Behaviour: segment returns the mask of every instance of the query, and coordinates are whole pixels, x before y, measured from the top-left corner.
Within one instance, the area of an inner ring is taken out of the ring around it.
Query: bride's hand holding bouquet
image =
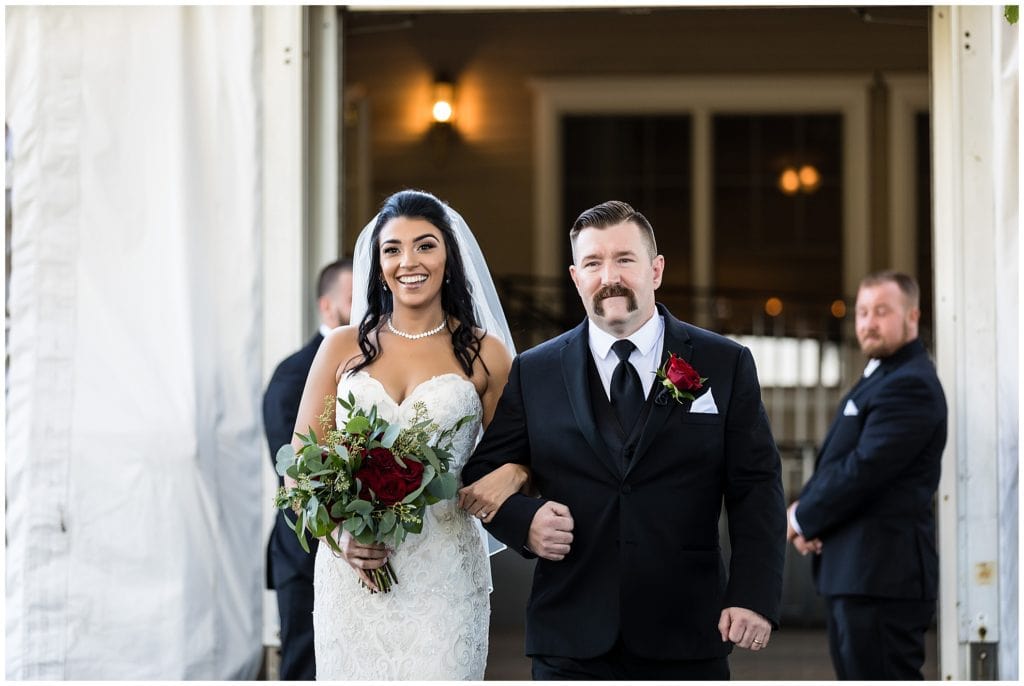
[[[452,442],[459,429],[474,418],[465,416],[443,431],[431,421],[424,403],[414,403],[414,421],[405,430],[382,419],[373,405],[368,413],[358,407],[351,393],[346,400],[328,396],[320,420],[322,443],[311,426],[307,435],[297,434],[303,444],[297,453],[289,443],[277,452],[277,472],[288,479],[275,498],[276,507],[296,513],[296,522],[289,522],[307,553],[306,532],[324,540],[337,555],[345,558],[371,591],[388,592],[397,578],[387,559],[387,548],[396,549],[408,535],[421,533],[426,506],[456,497],[457,477],[450,471]],[[333,428],[335,403],[347,411],[347,419]],[[335,535],[340,526],[342,536]]]

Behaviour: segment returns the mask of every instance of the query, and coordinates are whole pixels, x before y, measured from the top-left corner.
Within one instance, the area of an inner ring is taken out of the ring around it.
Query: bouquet
[[[423,402],[413,404],[414,416],[412,424],[403,429],[378,417],[376,404],[367,412],[357,407],[351,392],[346,401],[328,395],[319,421],[323,438],[322,442],[311,426],[307,435],[297,434],[303,445],[297,453],[290,444],[283,446],[276,455],[276,472],[297,482],[293,487],[278,489],[274,504],[281,510],[291,509],[297,516],[294,522],[288,521],[303,549],[309,552],[305,531],[324,540],[338,554],[342,553],[332,533],[341,525],[361,544],[383,543],[395,550],[408,535],[421,533],[426,507],[440,501],[455,498],[458,480],[450,470],[452,442],[456,433],[473,416],[464,416],[444,432],[431,420]],[[388,592],[397,579],[389,561],[382,568],[367,571],[381,592]],[[347,412],[347,418],[333,429],[331,418],[335,402]],[[438,434],[432,444],[430,440],[432,434]]]

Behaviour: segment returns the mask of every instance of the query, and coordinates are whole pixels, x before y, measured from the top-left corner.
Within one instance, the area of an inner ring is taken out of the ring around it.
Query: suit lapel
[[[616,478],[620,478],[620,471],[602,438],[594,418],[590,400],[587,366],[589,351],[588,339],[586,333],[586,320],[577,329],[561,352],[561,366],[566,390],[575,419],[580,429],[594,453],[605,466],[610,469]]]
[[[661,396],[668,402],[659,402],[660,391],[664,388],[657,379],[651,390],[654,401],[632,459],[626,471],[627,476],[648,449],[670,415],[682,405],[669,396]],[[658,313],[664,316],[665,326],[663,350],[659,367],[663,367],[672,352],[689,363],[692,359],[693,349],[689,335],[683,323],[673,317],[659,305]],[[691,401],[687,400],[682,404],[688,412]]]
[[[865,390],[870,387],[872,383],[886,375],[889,371],[883,363],[868,377],[861,376],[850,390],[841,400],[835,417],[824,439],[815,461],[815,470],[818,467],[843,417],[848,402],[852,401],[859,409],[864,403]],[[860,396],[860,403],[854,398]]]

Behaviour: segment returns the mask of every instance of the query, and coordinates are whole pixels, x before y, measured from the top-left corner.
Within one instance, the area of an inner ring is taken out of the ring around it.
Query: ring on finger
[[[487,518],[489,515],[489,513],[485,511],[482,510],[477,513],[477,517],[482,520]]]

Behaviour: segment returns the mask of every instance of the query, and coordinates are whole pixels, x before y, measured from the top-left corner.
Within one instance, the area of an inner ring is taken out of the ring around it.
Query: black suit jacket
[[[690,407],[658,393],[627,468],[615,459],[602,439],[590,401],[587,366],[589,353],[587,320],[573,330],[517,356],[494,418],[462,474],[467,484],[509,461],[529,466],[542,500],[514,494],[499,510],[489,528],[496,537],[523,554],[532,517],[545,498],[567,505],[576,523],[571,551],[563,561],[538,560],[527,610],[526,654],[590,658],[608,651],[620,635],[631,654],[654,659],[704,659],[728,655],[732,644],[722,642],[717,626],[722,608],[735,606],[752,609],[777,624],[781,596],[785,535],[785,516],[779,456],[771,434],[750,351],[733,341],[674,319],[660,304],[659,313],[665,316],[664,358],[672,351],[690,362],[707,381],[720,414],[689,413]],[[720,553],[718,523],[723,500],[728,512],[732,556],[728,574]]]
[[[815,472],[802,490],[797,511],[798,522],[806,538],[822,538],[823,551],[813,562],[817,590],[824,595],[864,595],[889,598],[936,599],[938,575],[933,498],[939,482],[941,459],[947,432],[947,410],[944,394],[933,365],[920,340],[914,340],[883,361],[870,377],[861,380],[843,400],[818,456]]]
[[[263,398],[263,418],[272,464],[276,467],[276,454],[280,447],[291,442],[298,409],[308,373],[323,337],[318,331],[304,347],[281,362],[273,373]],[[273,588],[298,575],[312,582],[317,540],[307,536],[311,552],[307,554],[300,546],[295,534],[288,525],[283,511],[279,511],[271,534],[267,552],[267,588]],[[278,476],[279,484],[283,485],[283,478]],[[295,515],[291,512],[290,517],[294,521]]]

